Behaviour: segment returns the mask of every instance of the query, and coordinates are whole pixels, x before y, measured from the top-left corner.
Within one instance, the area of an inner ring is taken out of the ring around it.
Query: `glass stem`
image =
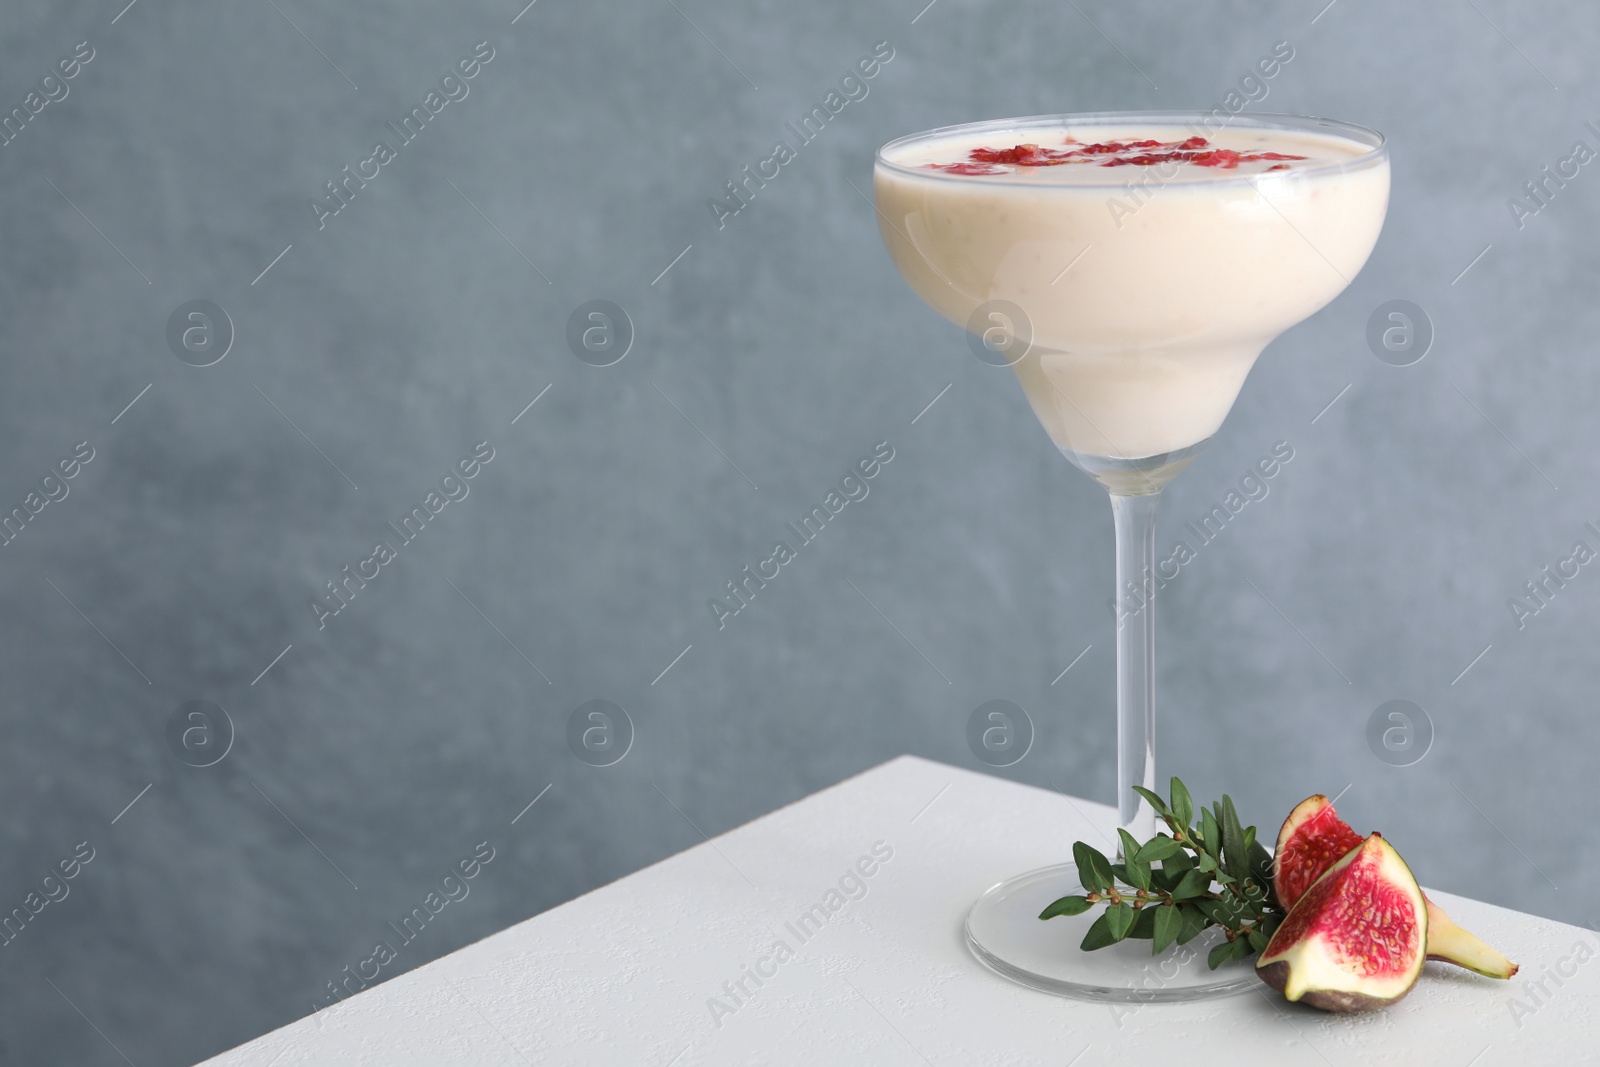
[[[1111,495],[1116,537],[1116,597],[1113,605],[1117,622],[1117,796],[1119,825],[1141,843],[1155,834],[1155,814],[1150,805],[1132,790],[1135,785],[1155,790],[1154,731],[1155,575],[1155,524],[1160,492],[1141,495]]]

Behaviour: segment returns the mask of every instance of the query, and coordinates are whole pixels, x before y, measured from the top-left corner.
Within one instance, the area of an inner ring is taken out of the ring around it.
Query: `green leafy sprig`
[[[1168,828],[1142,844],[1125,830],[1118,829],[1123,863],[1114,863],[1085,841],[1074,842],[1073,855],[1085,895],[1067,895],[1048,905],[1038,918],[1081,915],[1100,903],[1106,908],[1087,930],[1080,947],[1091,951],[1131,938],[1152,940],[1152,954],[1160,954],[1173,944],[1185,944],[1211,925],[1222,929],[1226,938],[1209,952],[1208,964],[1213,970],[1226,961],[1244,959],[1262,951],[1283,918],[1272,891],[1272,856],[1256,839],[1256,827],[1242,827],[1230,796],[1200,811],[1199,826],[1191,825],[1195,809],[1188,789],[1173,776],[1168,800],[1143,787],[1135,787]]]

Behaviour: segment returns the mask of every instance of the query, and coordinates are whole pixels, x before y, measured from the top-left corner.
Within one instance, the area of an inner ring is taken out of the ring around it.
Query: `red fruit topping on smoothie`
[[[1029,143],[1003,148],[980,147],[970,150],[966,161],[926,165],[930,169],[961,175],[987,175],[1009,173],[1006,168],[1096,164],[1103,167],[1130,166],[1146,167],[1172,163],[1188,163],[1206,168],[1235,169],[1242,163],[1303,160],[1307,157],[1273,152],[1242,152],[1212,147],[1206,137],[1192,136],[1181,141],[1165,142],[1149,139],[1135,141],[1082,144],[1069,138],[1065,142],[1069,147],[1057,149]],[[1288,169],[1286,162],[1276,162],[1269,170]]]

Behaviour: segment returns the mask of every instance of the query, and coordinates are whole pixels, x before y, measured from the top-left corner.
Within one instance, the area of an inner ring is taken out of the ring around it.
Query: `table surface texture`
[[[1459,921],[1522,964],[1519,976],[1501,983],[1434,962],[1405,1000],[1381,1012],[1339,1017],[1288,1003],[1264,986],[1232,997],[1182,1004],[1112,1005],[1058,998],[1017,986],[979,966],[962,942],[961,919],[979,893],[1005,876],[1068,859],[1075,838],[1112,847],[1115,811],[1103,805],[912,757],[900,757],[207,1061],[213,1067],[590,1064],[689,1067],[697,1065],[1072,1065],[1305,1065],[1309,1067],[1600,1063],[1600,939],[1591,931],[1442,893],[1429,893]]]

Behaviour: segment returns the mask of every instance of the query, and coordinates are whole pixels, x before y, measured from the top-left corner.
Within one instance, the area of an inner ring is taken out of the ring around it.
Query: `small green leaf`
[[[1245,914],[1236,901],[1227,898],[1217,901],[1218,907],[1215,912],[1215,919],[1219,924],[1231,929],[1239,927],[1245,918]]]
[[[1175,901],[1182,901],[1203,896],[1209,889],[1211,882],[1211,877],[1208,873],[1198,870],[1191,870],[1185,874],[1178,884],[1170,893]]]
[[[1128,884],[1140,889],[1148,890],[1152,888],[1150,864],[1140,862],[1136,860],[1130,860],[1125,865],[1125,877]]]
[[[1153,937],[1156,917],[1161,908],[1157,906],[1148,905],[1136,911],[1136,917],[1126,936],[1129,939],[1143,939],[1148,940]]]
[[[1258,924],[1252,928],[1248,936],[1249,945],[1252,950],[1257,953],[1263,952],[1268,942],[1269,938],[1262,930]]]
[[[1272,854],[1258,842],[1253,842],[1249,851],[1252,877],[1264,887],[1271,887],[1273,883],[1273,861]]]
[[[1136,854],[1136,858],[1143,862],[1165,861],[1169,858],[1186,854],[1182,846],[1167,835],[1158,835],[1139,847]]]
[[[1180,877],[1195,867],[1197,861],[1186,851],[1162,860],[1163,871]]]
[[[1085,951],[1091,951],[1106,947],[1120,940],[1112,935],[1108,919],[1109,908],[1107,913],[1102,914],[1094,920],[1081,941],[1080,948]]]
[[[1073,844],[1073,853],[1081,884],[1086,889],[1092,891],[1103,891],[1111,888],[1113,880],[1110,862],[1103,854],[1086,843],[1080,841]]]
[[[1221,925],[1229,922],[1231,917],[1229,908],[1223,901],[1205,898],[1194,900],[1192,906],[1204,915],[1206,919],[1213,923]]]
[[[1193,802],[1189,792],[1178,777],[1173,776],[1170,783],[1171,803],[1171,811],[1174,818],[1180,825],[1187,826],[1191,821],[1193,814]]]
[[[1208,955],[1208,967],[1213,970],[1217,969],[1224,962],[1233,957],[1234,942],[1225,941],[1214,946]]]
[[[1081,914],[1087,911],[1093,906],[1086,896],[1080,895],[1070,895],[1059,898],[1044,909],[1039,916],[1042,921],[1059,916],[1073,916]]]
[[[1207,872],[1214,872],[1218,870],[1218,863],[1211,855],[1203,853],[1198,857],[1197,866],[1199,870]]]
[[[1118,877],[1136,889],[1150,889],[1150,864],[1142,864],[1136,859],[1130,859],[1112,868]]]
[[[1249,876],[1249,855],[1247,842],[1234,805],[1230,796],[1224,794],[1221,804],[1221,825],[1224,849],[1223,854],[1225,870],[1235,879],[1242,879]]]
[[[1161,816],[1167,816],[1172,814],[1165,801],[1157,794],[1150,790],[1140,786],[1133,786],[1133,790],[1151,805],[1154,810]]]
[[[1186,944],[1210,925],[1203,913],[1192,904],[1183,904],[1178,906],[1182,921],[1182,926],[1177,938],[1178,945]]]
[[[1124,938],[1135,921],[1136,916],[1133,908],[1129,904],[1121,903],[1109,907],[1104,916],[1107,920],[1109,930],[1116,941]]]
[[[1153,953],[1158,955],[1174,942],[1182,930],[1183,922],[1180,905],[1164,905],[1146,910],[1154,914],[1153,925]]]
[[[1202,809],[1201,816],[1201,831],[1203,838],[1203,848],[1205,853],[1216,859],[1221,860],[1222,836],[1218,822],[1210,809]]]
[[[1243,959],[1251,954],[1252,950],[1249,939],[1242,937],[1236,938],[1232,945],[1231,958],[1236,960]]]

